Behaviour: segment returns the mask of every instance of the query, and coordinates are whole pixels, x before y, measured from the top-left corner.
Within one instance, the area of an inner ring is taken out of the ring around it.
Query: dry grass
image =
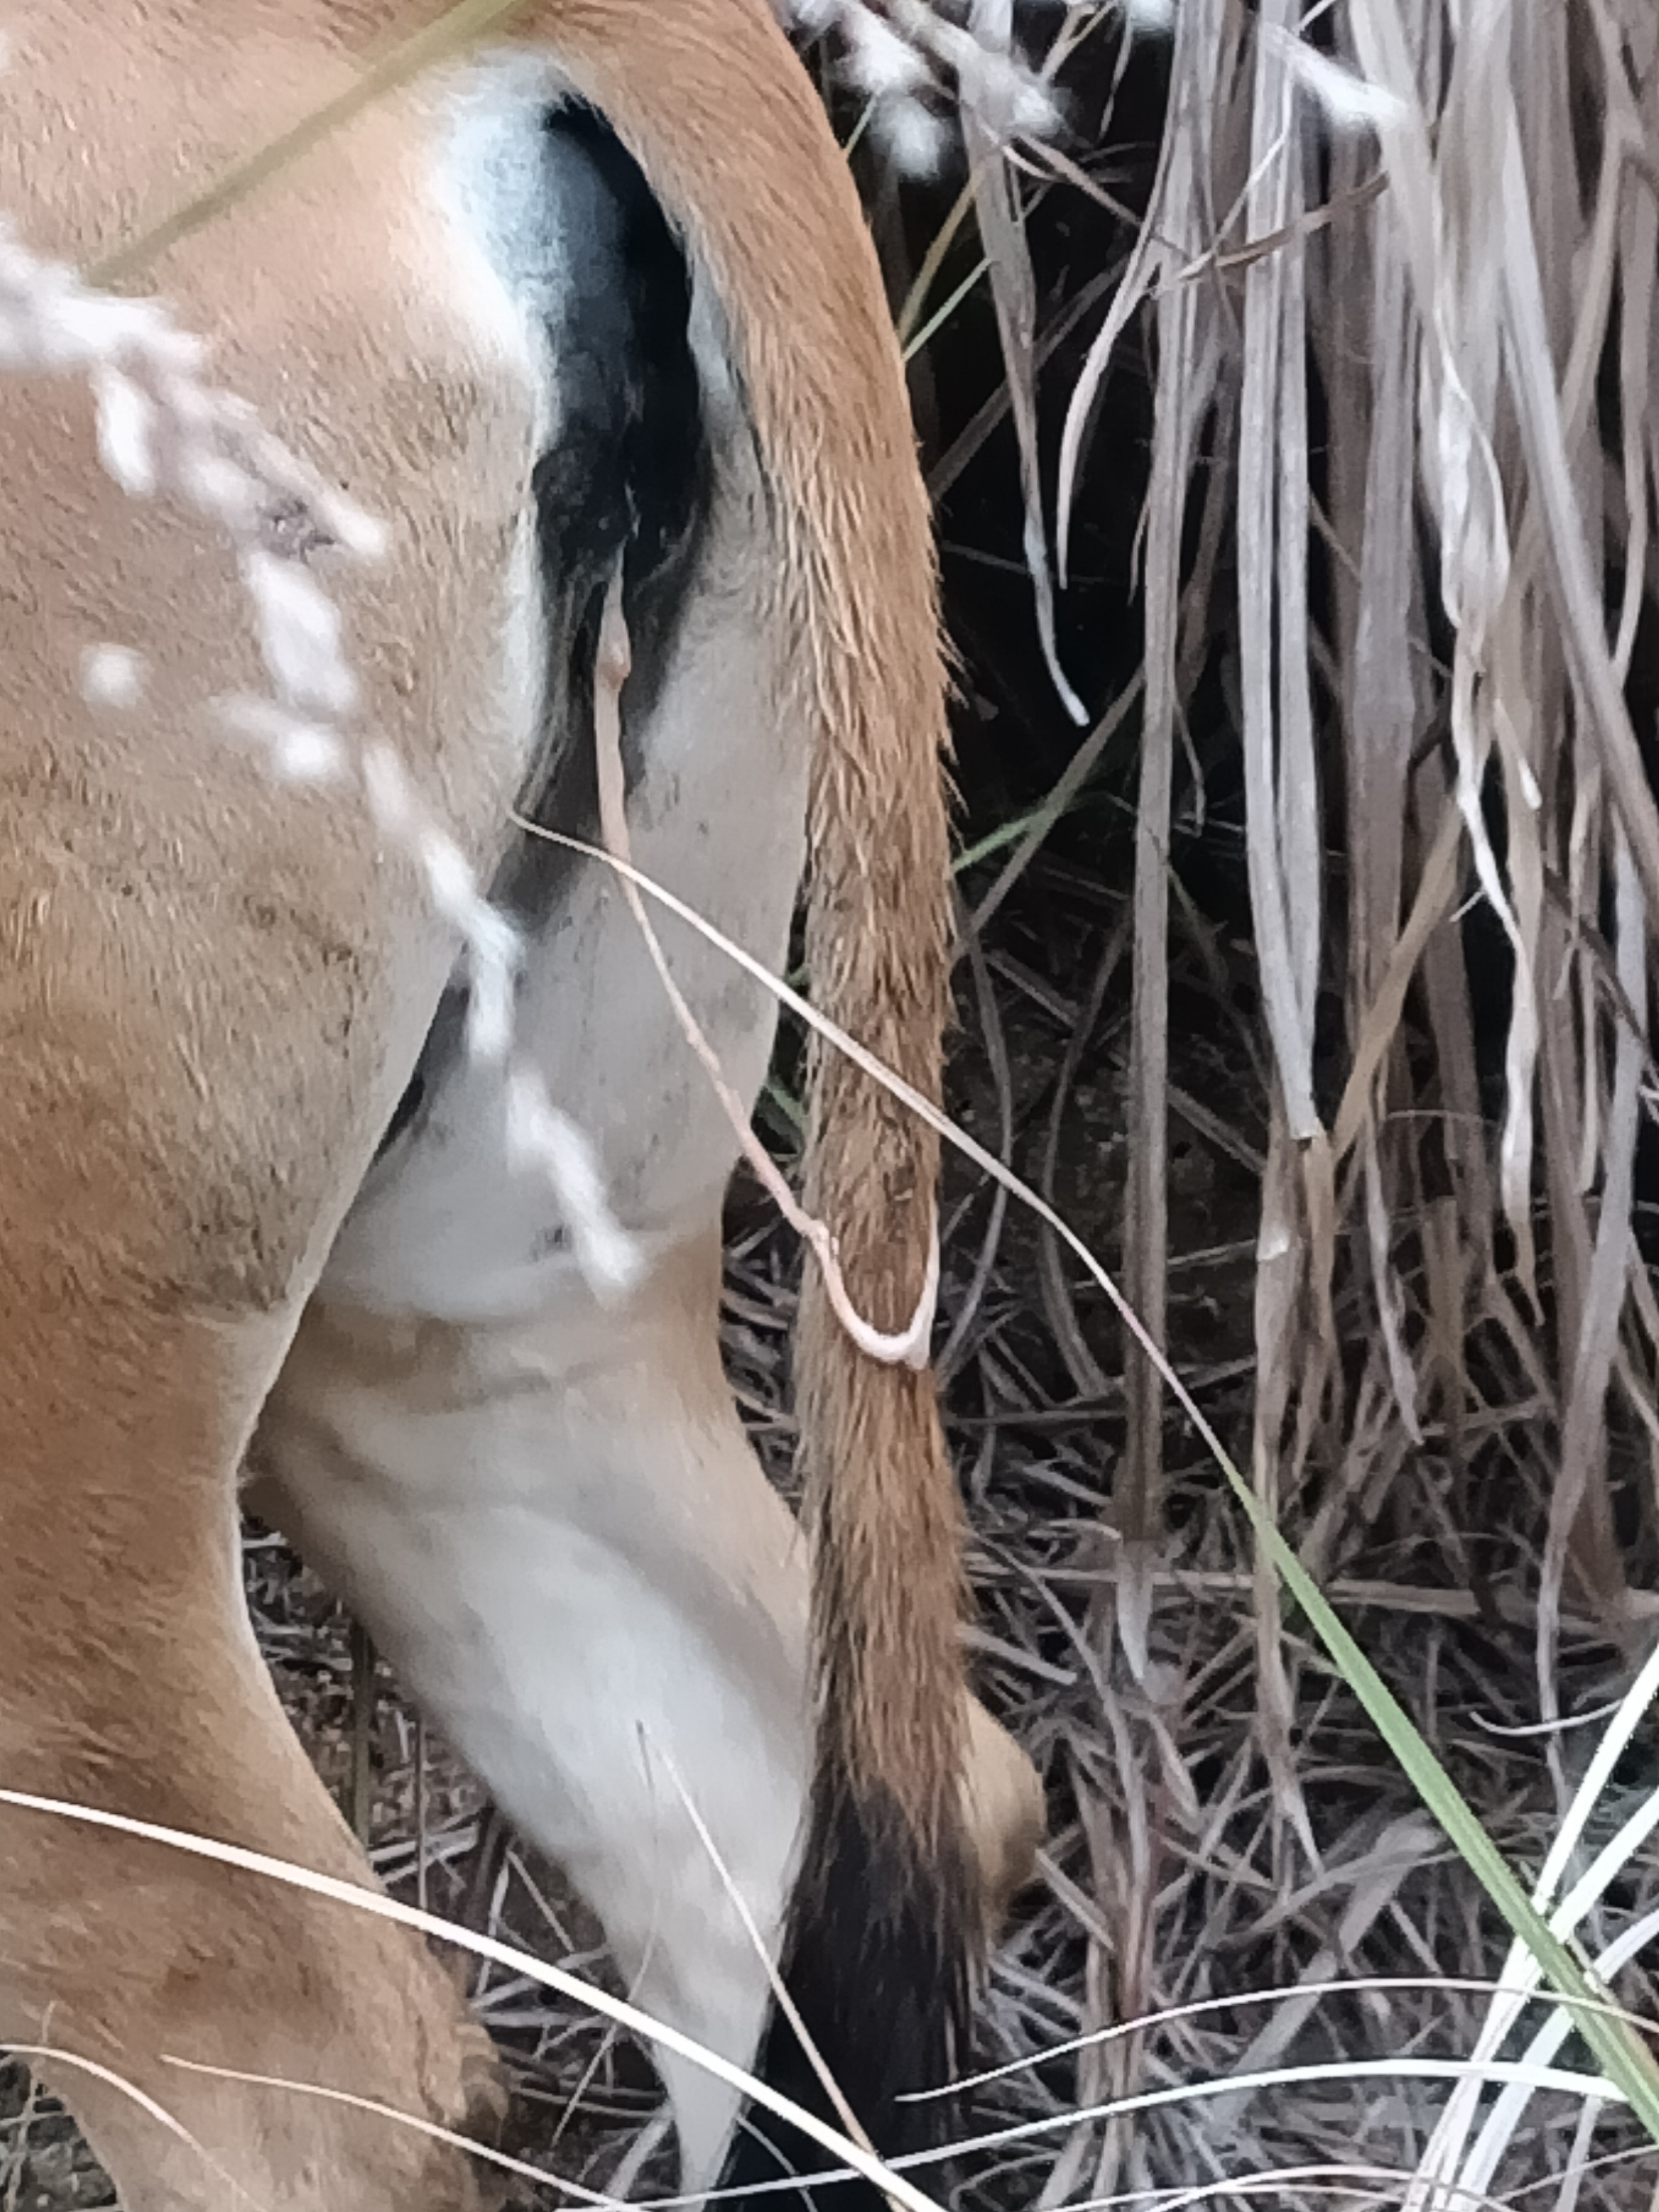
[[[1044,946],[988,945],[1050,1030],[1035,1048],[994,1045],[994,1088],[1030,1081],[1025,1171],[1040,1182],[1069,1145],[1105,1188],[1104,1243],[1143,1319],[1185,1371],[1244,1364],[1199,1395],[1268,1505],[1517,1866],[1541,1863],[1596,1731],[1495,1735],[1606,1703],[1650,1638],[1656,1310],[1637,1230],[1637,1156],[1652,1102],[1647,957],[1659,886],[1659,820],[1643,763],[1655,756],[1653,501],[1659,489],[1659,391],[1654,374],[1659,28],[1647,7],[1334,4],[1180,0],[1157,131],[1131,217],[1087,235],[1125,273],[1048,380],[1054,537],[1112,550],[1101,503],[1139,503],[1135,547],[1089,612],[1133,641],[1143,690],[1135,768],[1093,785],[1133,810],[1133,833],[1076,827]],[[1119,1411],[1109,1335],[1048,1250],[1008,1235],[976,1303],[994,1322],[981,1370],[981,1474],[1031,1509],[1008,1529],[994,1589],[1004,1641],[1071,1662],[1073,1685],[1006,1684],[1075,1810],[1040,1985],[1057,2001],[1069,1928],[1085,2024],[1342,1968],[1480,1977],[1502,1958],[1493,1929],[1225,1507],[1224,1492],[1131,1348]],[[1047,2201],[1348,2154],[1410,2169],[1443,2092],[1322,2089],[1075,2133]],[[1073,11],[1057,36],[1077,138],[1023,150],[1023,207],[995,217],[1003,295],[1040,295],[1032,337],[1001,355],[1023,454],[1021,539],[1030,548],[1036,358],[1090,277],[1089,255],[1048,200],[1097,201],[1133,53],[1121,13]],[[1057,2094],[1074,2101],[1261,2060],[1290,2030],[1221,2018],[1104,2046]],[[1480,2002],[1443,1991],[1308,2008],[1294,2047],[1358,2057],[1468,2049]],[[1228,944],[1183,882],[1207,780],[1243,848],[1249,950]],[[988,648],[972,659],[995,741],[1063,746],[1062,699],[1043,708]],[[1499,2175],[1573,2190],[1571,2115],[1536,2107]],[[1645,1908],[1647,1873],[1636,1863],[1584,1933],[1592,1950]],[[1646,1792],[1633,1751],[1596,1810],[1598,1844]],[[1194,1161],[1235,1193],[1184,1234]],[[1584,2179],[1590,2197],[1651,2186],[1613,2170]],[[953,365],[938,338],[928,389],[937,401]],[[1107,1099],[1090,1132],[1079,1085]],[[905,240],[885,232],[901,291]]]
[[[1072,128],[978,179],[972,198],[995,276],[976,337],[973,223],[928,254],[960,184],[907,200],[867,144],[878,234],[912,331],[953,607],[966,655],[963,771],[980,836],[1054,801],[963,878],[969,928],[953,1100],[967,1129],[1054,1201],[1115,1270],[1309,1565],[1516,1868],[1538,1869],[1659,1611],[1659,1322],[1644,1212],[1656,1071],[1646,1040],[1659,823],[1644,764],[1659,757],[1659,592],[1650,522],[1659,491],[1659,21],[1650,0],[1178,0],[1169,47],[1146,50],[1152,7],[1073,10],[1044,64]],[[1210,1462],[1051,1236],[966,1171],[952,1171],[942,1308],[951,1429],[972,1509],[980,1685],[1045,1771],[1054,1824],[1044,1876],[997,1965],[986,2017],[987,2062],[1036,2061],[972,2094],[975,2127],[1046,2126],[957,2161],[950,2193],[986,2212],[1261,2185],[1296,2205],[1404,2197],[1449,2093],[1432,2079],[1328,2078],[1102,2119],[1086,2107],[1279,2065],[1458,2057],[1476,2044],[1502,1931],[1257,1556]],[[482,1853],[477,1796],[389,1694],[375,1706],[374,1837],[388,1880],[565,1962],[597,1960],[594,1933],[544,1869]],[[520,2066],[526,2149],[592,2183],[611,2178],[659,2101],[638,2055],[528,1990],[495,1989],[483,2008]],[[1517,2205],[1648,2205],[1656,2168],[1630,2125],[1555,2094],[1519,2115],[1490,2190]],[[325,1776],[349,1790],[353,1673],[344,1625],[282,1554],[249,1555],[259,1629]],[[730,1370],[774,1473],[787,1486],[792,1255],[739,1199],[726,1314]],[[16,2091],[0,2209],[95,2202],[62,2128]],[[1652,1735],[1638,1729],[1574,1854],[1577,1872],[1654,1789]],[[1659,1905],[1651,1851],[1637,1851],[1580,1930],[1591,1953]],[[1010,563],[995,639],[969,586],[968,557]],[[1080,753],[1057,677],[1107,717]],[[984,165],[1008,116],[979,111],[967,134]],[[1616,1988],[1648,2015],[1655,1996],[1638,1963]],[[1019,566],[1071,575],[1049,607]]]

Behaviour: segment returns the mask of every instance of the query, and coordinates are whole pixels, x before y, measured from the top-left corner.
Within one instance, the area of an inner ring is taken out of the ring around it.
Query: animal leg
[[[468,1327],[397,1321],[313,1304],[263,1419],[253,1454],[256,1505],[283,1525],[357,1612],[405,1680],[525,1833],[560,1863],[595,1910],[640,2004],[738,2062],[753,2056],[767,2002],[767,1973],[686,1808],[695,1804],[767,1943],[775,1945],[810,1757],[805,1698],[806,1572],[794,1523],[763,1480],[738,1423],[714,1348],[718,1248],[709,1238],[661,1263],[622,1313],[601,1313],[580,1294],[526,1322]],[[710,2184],[737,2101],[700,2068],[663,2056],[690,2188]]]
[[[744,1438],[718,1358],[718,1242],[711,1231],[663,1260],[623,1311],[603,1312],[577,1290],[527,1322],[459,1327],[313,1304],[267,1408],[255,1448],[258,1502],[348,1598],[412,1689],[523,1831],[563,1866],[599,1915],[641,2005],[742,2064],[753,2060],[768,2006],[769,1978],[727,1889],[727,1876],[775,1953],[810,1773],[807,1547]],[[1036,1830],[1030,1766],[975,1704],[969,1789],[990,1882],[1024,1875]],[[692,2063],[659,2054],[675,2111],[687,2189],[710,2186],[737,2115],[738,2098]],[[708,1828],[726,1874],[700,1839],[687,1801]]]
[[[191,2070],[191,2063],[318,2085],[453,2126],[465,2119],[470,2054],[482,2064],[482,2042],[436,1962],[403,1929],[256,1876],[67,1819],[0,1806],[0,2039],[64,2052],[43,2069],[74,2106],[132,2212],[219,2212],[243,2202],[278,2212],[463,2207],[476,2200],[465,2160],[425,2136],[338,2102]],[[8,1408],[5,1538],[0,1552],[0,1778],[10,1788],[121,1813],[264,1851],[368,1887],[362,1857],[286,1723],[250,1632],[240,1592],[232,1469],[283,1335],[280,1319],[238,1325],[158,1316],[114,1304],[20,1296],[11,1274],[0,1297],[0,1400]],[[177,2134],[76,2058],[118,2077],[176,2118]]]

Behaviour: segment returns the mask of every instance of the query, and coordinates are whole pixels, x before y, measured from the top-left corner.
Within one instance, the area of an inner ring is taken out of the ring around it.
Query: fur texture
[[[438,1011],[455,948],[402,857],[373,851],[349,801],[276,787],[204,711],[258,665],[233,565],[188,515],[126,500],[99,474],[86,395],[33,377],[0,392],[0,1409],[6,1443],[0,1478],[0,1771],[8,1783],[172,1822],[368,1879],[366,1868],[287,1729],[248,1635],[235,1569],[237,1468]],[[927,512],[877,270],[848,179],[811,89],[761,0],[540,0],[514,24],[635,160],[717,306],[752,434],[774,565],[763,607],[781,712],[810,730],[809,952],[823,1008],[934,1097],[947,985],[944,696]],[[434,81],[385,100],[276,183],[167,252],[150,277],[216,344],[215,370],[325,474],[395,525],[388,561],[365,574],[337,568],[325,543],[294,546],[343,605],[362,692],[359,722],[388,739],[483,876],[508,852],[507,813],[539,757],[541,695],[520,664],[534,466],[545,441],[541,366],[495,274],[433,187],[432,160],[453,88]],[[179,2115],[186,2141],[66,2064],[59,2075],[135,2212],[221,2205],[228,2172],[275,2212],[466,2206],[476,2180],[458,2153],[364,2110],[178,2069],[173,2054],[331,2087],[448,2125],[476,2109],[482,2045],[435,1964],[398,1935],[164,1852],[0,1814],[0,2034],[96,2059]],[[813,1524],[817,1748],[791,1954],[832,2062],[848,2069],[866,1905],[904,1930],[903,2038],[862,2090],[878,2126],[898,2090],[937,2081],[953,2049],[982,1934],[982,1874],[1029,1856],[1031,1778],[1021,1764],[987,1843],[969,1838],[956,1496],[928,1379],[858,1354],[808,1285],[798,1370]],[[0,88],[0,202],[32,243],[83,263],[215,176],[229,155],[344,86],[368,47],[426,18],[411,0],[37,0],[19,15]],[[902,1328],[921,1291],[933,1227],[934,1141],[836,1060],[813,1062],[809,1200],[832,1224],[854,1299],[879,1328]],[[106,642],[149,655],[142,701],[118,714],[75,696],[79,653]]]

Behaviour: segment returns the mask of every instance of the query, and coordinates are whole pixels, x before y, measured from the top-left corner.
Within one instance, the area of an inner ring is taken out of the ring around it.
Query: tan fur
[[[929,517],[913,447],[898,352],[848,171],[763,0],[637,9],[626,0],[577,0],[526,11],[520,35],[546,21],[574,77],[607,113],[714,269],[728,303],[765,460],[781,506],[787,565],[780,606],[823,731],[811,808],[808,955],[816,1003],[935,1100],[948,996],[948,837],[941,763],[946,730]],[[927,1850],[950,1850],[959,1832],[960,1582],[957,1495],[929,1377],[863,1358],[835,1322],[809,1270],[797,1364],[806,1468],[819,1540],[817,1601],[826,1722],[852,1774],[890,1793]],[[878,1328],[903,1328],[922,1291],[933,1227],[938,1146],[932,1133],[836,1054],[814,1054],[806,1200],[830,1222],[855,1302]],[[822,246],[805,283],[802,258]]]
[[[196,1828],[367,1880],[362,1861],[286,1727],[247,1633],[236,1578],[234,1475],[242,1451],[430,1017],[453,951],[408,864],[371,846],[351,801],[274,788],[203,711],[254,672],[248,616],[228,559],[191,517],[128,501],[99,474],[85,391],[33,377],[0,388],[0,1774],[7,1783]],[[761,0],[543,0],[514,34],[546,40],[630,146],[714,274],[726,307],[786,550],[776,611],[820,733],[811,809],[811,954],[819,1003],[934,1096],[946,980],[943,702],[926,512],[872,255],[824,119]],[[526,366],[476,307],[423,181],[434,94],[420,86],[380,106],[276,185],[168,254],[151,278],[216,345],[215,374],[397,532],[389,562],[367,575],[313,556],[348,615],[366,726],[387,735],[481,866],[496,853],[533,734],[501,712],[497,659],[534,415]],[[180,2148],[112,2093],[60,2075],[137,2212],[226,2203],[224,2167],[267,2207],[398,2212],[470,2203],[474,2180],[458,2156],[363,2114],[180,2073],[168,2053],[330,2083],[450,2124],[466,2116],[477,2045],[439,1968],[394,1932],[137,1844],[0,1812],[0,2037],[55,2042],[124,2071],[184,2120],[201,2153]],[[430,9],[399,0],[25,0],[0,83],[0,205],[31,244],[87,262],[342,83],[369,43],[416,27]],[[830,1718],[847,1766],[888,1790],[926,1846],[960,1843],[962,1723],[955,1495],[928,1380],[859,1358],[809,1294],[799,1359],[821,1534],[817,1607]],[[836,1061],[816,1070],[811,1194],[838,1231],[854,1297],[878,1326],[907,1320],[922,1281],[935,1170],[933,1141]],[[140,647],[154,663],[143,705],[122,717],[87,708],[75,689],[80,650],[102,640]]]
[[[225,554],[193,518],[125,500],[98,469],[85,389],[30,377],[0,390],[0,562],[7,616],[0,660],[0,1404],[4,1409],[0,1766],[9,1784],[167,1821],[366,1880],[361,1856],[297,1747],[248,1636],[238,1582],[234,1475],[242,1449],[337,1224],[360,1178],[452,957],[410,868],[372,855],[358,818],[334,799],[279,790],[210,722],[206,702],[252,672],[248,617]],[[171,2056],[332,2084],[452,2124],[466,2118],[468,2052],[482,2046],[439,1968],[400,1934],[154,1848],[0,1814],[0,2037],[65,2046],[118,2070],[178,2116],[201,2152],[173,2142],[115,2091],[57,2073],[119,2178],[130,2211],[230,2202],[222,2168],[267,2207],[465,2205],[475,2194],[468,2162],[384,2121],[184,2074]],[[530,414],[520,381],[434,284],[414,194],[419,98],[383,110],[320,156],[289,192],[252,205],[158,271],[185,319],[218,338],[217,369],[334,475],[398,508],[404,526],[386,568],[357,583],[320,558],[348,599],[368,707],[482,854],[519,772],[515,744],[486,710],[495,648],[489,600],[529,454]],[[272,100],[308,100],[341,76],[325,10],[99,8],[38,6],[13,22],[14,65],[0,80],[0,201],[33,244],[82,257],[257,131]],[[142,647],[153,663],[144,705],[126,717],[93,713],[78,698],[78,654],[102,639]],[[414,664],[409,635],[443,641]]]

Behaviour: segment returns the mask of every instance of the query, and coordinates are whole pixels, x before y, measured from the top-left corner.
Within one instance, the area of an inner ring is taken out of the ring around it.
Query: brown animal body
[[[499,1073],[464,1049],[455,946],[406,853],[377,842],[349,793],[281,787],[215,722],[210,702],[258,684],[257,638],[234,561],[187,512],[129,499],[100,472],[85,388],[35,374],[0,388],[0,1784],[165,1822],[367,1882],[367,1869],[284,1722],[248,1631],[237,1571],[238,1472],[348,1599],[502,1803],[588,1892],[647,2007],[744,2061],[761,2040],[767,1985],[684,1805],[705,1818],[825,2051],[880,2141],[896,2136],[895,2094],[943,2078],[987,1917],[1027,1869],[1036,1820],[1030,1770],[961,1687],[955,1492],[927,1376],[859,1353],[808,1288],[797,1361],[814,1531],[810,1635],[805,1550],[744,1441],[717,1358],[718,1221],[735,1144],[607,872],[526,842],[512,811],[592,832],[591,692],[599,606],[619,569],[635,663],[621,705],[635,857],[775,968],[805,866],[815,997],[922,1090],[936,1093],[946,975],[943,692],[925,505],[872,252],[823,115],[761,0],[540,0],[499,47],[380,101],[278,181],[173,247],[147,275],[278,434],[391,528],[386,557],[363,568],[272,514],[270,545],[325,583],[345,617],[361,729],[386,741],[521,929],[518,1038],[593,1151],[643,1273],[619,1304],[595,1301],[550,1189],[507,1156]],[[121,1836],[0,1808],[0,2041],[44,2044],[132,2212],[224,2203],[226,2176],[280,2212],[464,2205],[475,2185],[462,2155],[365,2111],[173,2063],[318,2083],[447,2124],[463,2124],[484,2045],[421,1946],[385,1923]],[[422,11],[385,0],[23,0],[0,82],[0,205],[31,246],[86,264],[329,93]],[[926,1278],[935,1147],[866,1081],[828,1056],[814,1070],[810,1200],[836,1230],[854,1299],[878,1328],[902,1328]],[[674,972],[737,1087],[752,1099],[772,1039],[771,1004],[689,932],[662,925]],[[726,2157],[733,2102],[691,2069],[665,2065],[690,2187],[708,2186]],[[106,641],[147,656],[143,696],[120,711],[82,698],[78,655]],[[178,2118],[181,2136],[74,2057],[118,2074]],[[792,2036],[773,2027],[768,2069],[803,2087]]]

